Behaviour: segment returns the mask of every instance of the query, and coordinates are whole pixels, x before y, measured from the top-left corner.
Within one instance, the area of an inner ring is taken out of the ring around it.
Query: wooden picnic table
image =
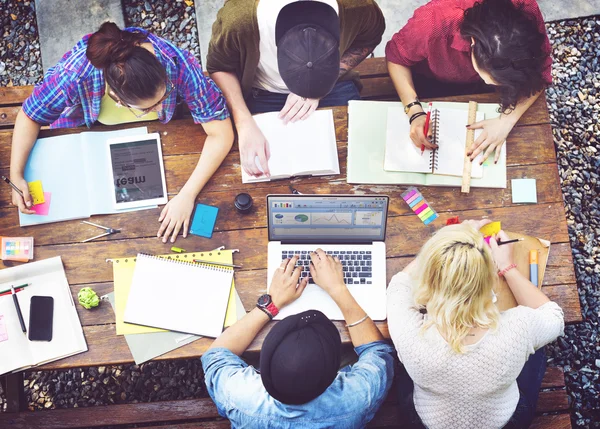
[[[219,214],[212,240],[191,235],[184,239],[180,236],[174,245],[190,251],[206,251],[222,246],[239,249],[234,262],[243,266],[235,271],[235,284],[247,312],[254,307],[257,297],[267,290],[267,265],[266,194],[288,193],[290,183],[302,193],[329,194],[383,194],[391,196],[386,237],[388,280],[414,257],[424,242],[450,217],[459,216],[461,220],[484,217],[501,221],[505,229],[547,239],[552,243],[542,290],[564,309],[566,323],[573,323],[582,320],[554,147],[545,98],[541,96],[523,116],[507,140],[507,189],[472,189],[468,195],[460,194],[460,188],[421,187],[420,191],[441,217],[427,227],[415,216],[400,196],[407,186],[356,185],[346,184],[347,126],[347,107],[333,107],[341,174],[334,176],[302,178],[263,183],[242,184],[237,143],[199,196],[198,201],[219,207]],[[0,230],[4,236],[34,236],[36,260],[61,255],[73,296],[83,287],[90,286],[100,295],[113,291],[112,266],[105,259],[132,256],[138,253],[159,254],[170,252],[171,243],[164,244],[156,237],[160,208],[128,213],[93,217],[91,221],[107,226],[121,229],[121,233],[88,243],[80,243],[97,231],[78,220],[20,228],[16,208],[11,206],[9,187],[2,187],[0,194]],[[114,312],[106,302],[90,312],[77,305],[89,351],[39,367],[44,370],[131,363],[133,360],[123,336],[116,336]],[[165,169],[169,198],[175,196],[190,175],[198,160],[206,137],[201,126],[188,118],[164,124],[153,122],[144,123],[149,131],[161,133]],[[538,204],[512,204],[510,180],[524,177],[537,179]],[[193,358],[202,356],[213,339],[203,338],[157,359]],[[8,175],[12,130],[0,130],[0,174]],[[248,192],[254,199],[253,211],[246,215],[238,213],[233,205],[234,197],[241,192]],[[496,102],[497,97],[491,94],[436,99],[444,101]],[[40,137],[77,133],[85,129],[42,130]],[[251,343],[250,350],[258,351],[269,326]],[[351,340],[341,322],[335,322],[345,343]],[[94,126],[92,132],[128,127],[132,124],[116,127]],[[384,335],[388,336],[387,322],[377,322]],[[0,263],[0,269],[11,266],[10,262]],[[565,411],[566,394],[560,405]],[[564,380],[555,382],[564,386]]]

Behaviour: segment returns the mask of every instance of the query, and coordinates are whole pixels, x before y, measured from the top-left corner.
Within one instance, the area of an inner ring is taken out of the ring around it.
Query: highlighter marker
[[[530,250],[529,256],[530,272],[530,281],[536,286],[538,286],[538,251],[536,250]]]

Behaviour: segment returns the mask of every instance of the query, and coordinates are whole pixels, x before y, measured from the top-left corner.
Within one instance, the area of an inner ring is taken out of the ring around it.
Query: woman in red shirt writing
[[[484,159],[495,151],[495,162],[499,157],[502,144],[520,117],[534,102],[545,87],[551,84],[551,51],[542,16],[535,0],[433,0],[415,11],[414,15],[408,22],[386,45],[386,56],[389,73],[411,121],[411,139],[417,147],[436,148],[424,134],[425,116],[417,96],[442,96],[482,92],[487,92],[493,85],[499,94],[501,115],[497,118],[477,122],[470,127],[483,129],[470,154],[472,159],[485,150]]]

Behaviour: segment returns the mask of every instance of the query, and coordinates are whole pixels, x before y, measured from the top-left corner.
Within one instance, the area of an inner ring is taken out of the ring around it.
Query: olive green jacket
[[[240,82],[244,99],[250,96],[260,56],[259,45],[260,38],[257,20],[257,10],[258,0],[227,0],[218,13],[212,29],[212,35],[208,49],[206,69],[211,74],[217,72],[231,72],[236,74]],[[340,56],[350,48],[374,47],[380,43],[385,29],[385,21],[382,13],[374,0],[337,0],[340,20]],[[348,72],[342,79],[358,79],[357,73]]]

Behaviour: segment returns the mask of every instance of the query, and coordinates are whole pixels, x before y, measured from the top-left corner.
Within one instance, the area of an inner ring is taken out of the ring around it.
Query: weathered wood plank
[[[570,429],[572,428],[570,416],[567,412],[566,414],[561,414],[547,415],[537,416],[534,420],[532,424],[529,428],[532,429]]]
[[[356,67],[353,70],[359,73],[361,80],[369,77],[374,76],[388,75],[387,65],[385,57],[378,57],[374,58],[369,58],[363,61]]]
[[[0,127],[7,127],[14,126],[17,115],[21,108],[21,106],[0,106]]]
[[[221,211],[216,226],[217,232],[243,228],[266,227],[266,194],[290,193],[286,182],[277,182],[266,188],[233,189],[227,188],[222,191],[207,191],[200,194],[199,201],[205,204],[218,206]],[[26,234],[34,236],[36,245],[59,244],[77,242],[94,235],[95,229],[78,221],[69,221],[23,228],[19,227],[18,212],[14,206],[6,206],[0,209],[0,229],[6,236],[18,236]],[[513,206],[509,179],[508,188],[495,190],[483,189],[475,189],[463,196],[458,188],[421,188],[425,197],[440,214],[447,212],[449,216],[466,209],[488,209]],[[94,216],[95,222],[104,225],[115,225],[123,230],[120,234],[110,236],[108,240],[116,239],[149,237],[155,235],[159,226],[157,220],[162,208],[139,211],[140,212],[100,216]],[[341,181],[324,182],[321,186],[312,186],[310,191],[322,194],[354,194],[377,193],[390,195],[389,217],[413,214],[400,195],[406,187],[392,186],[354,186]],[[562,203],[562,194],[558,186],[559,180],[557,171],[545,165],[534,165],[527,167],[509,167],[508,178],[517,178],[525,176],[538,178],[538,204]],[[232,208],[235,195],[242,190],[250,192],[254,199],[254,210],[252,214],[242,215]],[[10,195],[8,189],[2,188],[6,191],[0,198],[7,199]],[[303,181],[297,185],[302,190],[307,189]]]
[[[37,260],[60,255],[63,260],[70,284],[92,283],[110,281],[112,277],[110,266],[100,263],[107,259],[143,253],[156,254],[169,253],[170,243],[164,244],[154,236],[150,238],[143,238],[123,240],[113,239],[110,246],[106,246],[104,242],[97,242],[42,246],[35,248]],[[486,210],[469,210],[460,212],[462,219],[478,218],[502,219],[505,230],[522,232],[524,234],[543,237],[554,243],[567,243],[569,239],[565,222],[560,221],[564,215],[562,203],[551,203],[546,206],[544,216],[540,216],[540,207],[523,205],[507,208],[498,208]],[[193,236],[177,241],[178,246],[190,250],[202,250],[213,249],[223,245],[229,248],[239,248],[243,250],[236,259],[247,269],[266,268],[267,228],[215,232],[212,239]],[[415,216],[396,216],[388,219],[386,241],[388,257],[410,256],[416,254],[421,246],[445,220],[426,226]],[[1,262],[0,268],[8,267],[11,262]],[[110,223],[114,228],[122,226]],[[86,238],[92,235],[87,233],[82,237]],[[132,224],[132,228],[138,227]]]
[[[550,366],[552,367],[547,367],[546,372],[542,381],[541,389],[557,388],[561,388],[565,386],[564,372],[562,368],[558,367]]]
[[[507,140],[507,166],[556,163],[556,157],[550,124],[541,124],[533,126],[519,126],[514,128]],[[188,169],[194,167],[203,148],[206,136],[201,126],[193,124],[192,118],[173,121],[167,124],[162,124],[155,122],[147,122],[138,124],[148,126],[149,132],[157,132],[161,134],[161,139],[163,155],[166,159],[172,156],[186,155],[190,157],[190,165]],[[334,114],[340,164],[346,166],[347,136],[347,108],[333,108]],[[224,174],[236,176],[232,184],[241,186],[241,174],[239,168],[239,153],[236,141],[222,168]],[[0,131],[0,171],[8,175],[12,135],[12,131]],[[49,137],[86,131],[84,127],[74,129],[44,130],[40,133],[40,137]],[[104,131],[131,127],[132,123],[112,127],[100,126],[94,126],[91,131]],[[531,141],[536,142],[536,151],[531,151]],[[8,200],[5,196],[0,202],[0,206]],[[254,185],[265,187],[268,183]],[[344,175],[338,177],[343,181]]]
[[[138,423],[143,424],[158,422],[175,422],[205,418],[215,418],[219,417],[216,407],[210,398],[130,404],[122,404],[106,406],[97,406],[81,408],[61,409],[37,412],[27,412],[16,414],[0,413],[0,426],[4,428],[25,429],[37,428],[54,429],[92,427],[98,427],[110,425],[122,425]]]
[[[541,413],[561,411],[565,411],[569,409],[569,399],[566,390],[549,390],[547,391],[541,391],[540,393],[536,410],[537,413]]]
[[[42,369],[50,369],[111,364],[119,364],[131,362],[132,358],[123,336],[116,336],[114,321],[114,314],[108,303],[102,303],[100,308],[90,311],[78,308],[82,322],[89,351],[66,359],[45,365]],[[254,307],[257,297],[266,291],[266,269],[236,272],[236,286],[246,310],[250,310]],[[543,291],[553,300],[560,304],[565,314],[566,323],[579,322],[581,317],[577,295],[577,289],[575,284],[544,286]],[[212,339],[205,338],[197,341],[160,357],[159,360],[200,357],[212,343]],[[258,352],[264,338],[275,322],[263,329],[248,351]],[[546,379],[544,387],[562,387],[557,370],[553,370]],[[348,343],[350,339],[347,331],[342,322],[334,322],[339,330],[343,342]],[[96,288],[100,293],[105,293],[110,290],[109,284],[91,285]],[[385,322],[377,322],[379,328],[385,336],[390,337]],[[72,287],[73,295],[79,287]],[[568,300],[564,296],[572,296]]]
[[[0,87],[0,105],[17,104],[22,104],[27,97],[32,93],[34,87],[32,84],[27,86],[20,86],[4,87]]]
[[[84,333],[89,351],[47,364],[38,368],[42,370],[55,369],[63,369],[76,367],[124,364],[132,362],[132,357],[126,342],[123,336],[116,336],[115,324],[83,326]],[[163,355],[156,359],[165,360],[201,357],[214,340],[210,338],[201,338],[192,343]],[[271,322],[256,337],[247,350],[249,352],[259,352],[265,337],[276,322]],[[340,334],[343,343],[351,342],[347,329],[343,322],[334,322]],[[384,337],[389,338],[389,334],[386,322],[375,322]]]
[[[245,309],[250,311],[254,306],[257,299],[261,294],[266,293],[267,285],[267,271],[263,270],[246,270],[236,272],[235,276],[237,289]],[[566,323],[573,323],[581,321],[579,298],[576,283],[563,283],[565,284],[547,285],[543,286],[543,290],[550,299],[558,303],[563,308]],[[106,325],[113,324],[115,319],[113,311],[109,304],[104,302],[98,307],[89,311],[78,305],[77,309],[82,326]],[[108,282],[90,284],[72,285],[71,290],[73,297],[77,302],[77,294],[80,289],[87,286],[91,287],[101,296],[113,291],[113,282]],[[388,281],[408,263],[413,258],[394,258],[387,261],[387,273]]]

